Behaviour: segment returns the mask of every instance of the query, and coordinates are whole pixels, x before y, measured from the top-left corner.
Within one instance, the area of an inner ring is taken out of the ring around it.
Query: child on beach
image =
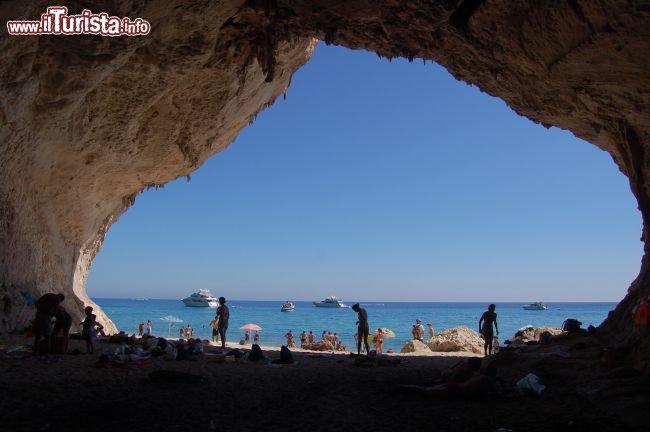
[[[218,341],[218,324],[219,322],[218,317],[214,317],[216,318],[210,322],[210,326],[212,330],[212,342],[216,344]]]
[[[103,326],[96,321],[96,315],[93,314],[93,309],[91,306],[87,306],[84,310],[86,316],[84,320],[81,324],[82,328],[82,336],[86,343],[86,353],[93,353],[94,349],[93,342],[96,337],[96,333],[97,329],[102,330]]]
[[[378,328],[374,336],[375,336],[375,347],[376,355],[378,355],[382,354],[383,350],[383,330],[380,328]]]

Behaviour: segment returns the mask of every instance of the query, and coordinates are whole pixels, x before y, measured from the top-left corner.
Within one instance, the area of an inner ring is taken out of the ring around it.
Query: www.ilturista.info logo
[[[107,36],[130,36],[147,35],[151,28],[150,22],[139,18],[132,20],[128,17],[121,18],[114,16],[110,16],[104,12],[95,15],[89,9],[84,9],[81,14],[68,16],[68,8],[63,6],[53,6],[47,8],[47,12],[41,15],[40,21],[7,21],[7,27],[9,35],[72,35],[87,34]]]

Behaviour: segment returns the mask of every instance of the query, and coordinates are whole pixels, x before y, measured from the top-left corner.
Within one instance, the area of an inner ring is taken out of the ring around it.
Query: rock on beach
[[[482,354],[484,341],[478,333],[464,326],[460,326],[444,330],[430,339],[427,345],[430,350],[436,352],[467,352],[477,354]]]

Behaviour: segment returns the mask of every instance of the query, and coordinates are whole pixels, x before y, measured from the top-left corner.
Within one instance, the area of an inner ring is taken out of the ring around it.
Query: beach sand
[[[454,398],[433,398],[428,395],[402,391],[401,384],[430,385],[438,372],[468,358],[465,354],[434,353],[430,355],[392,354],[386,356],[394,365],[371,367],[358,367],[348,353],[326,353],[292,350],[296,364],[292,366],[218,362],[222,357],[217,353],[207,353],[194,361],[168,361],[158,358],[149,360],[138,367],[100,368],[96,363],[101,352],[113,352],[119,345],[97,341],[95,355],[54,355],[49,363],[25,353],[6,354],[7,349],[32,341],[16,335],[3,338],[0,360],[0,431],[231,431],[289,430],[301,431],[378,430],[495,431],[501,427],[515,431],[600,431],[647,430],[648,423],[634,407],[647,407],[650,400],[632,384],[622,388],[619,381],[612,381],[612,374],[625,376],[624,365],[603,361],[596,341],[567,341],[541,349],[500,354],[489,359],[504,382],[505,391],[502,396],[476,399]],[[524,396],[513,388],[517,380],[534,371],[548,387],[542,397]],[[150,374],[160,370],[195,374],[203,378],[202,382],[157,383]],[[270,358],[279,359],[279,348],[264,346],[263,350]],[[70,349],[84,350],[83,341],[71,340]]]

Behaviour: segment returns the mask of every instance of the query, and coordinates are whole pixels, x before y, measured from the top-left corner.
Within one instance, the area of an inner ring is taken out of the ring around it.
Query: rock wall
[[[256,114],[286,90],[293,72],[308,60],[316,38],[355,49],[367,49],[389,58],[400,56],[437,61],[457,77],[507,102],[516,112],[544,125],[565,128],[609,153],[628,178],[647,227],[650,210],[650,165],[648,137],[650,90],[650,8],[642,1],[600,0],[489,2],[484,0],[370,1],[281,0],[165,1],[124,0],[116,2],[84,1],[62,2],[75,14],[85,8],[118,16],[141,17],[152,23],[150,35],[140,37],[58,36],[1,36],[0,111],[0,290],[3,297],[2,322],[6,329],[20,328],[31,313],[19,292],[65,291],[69,308],[76,310],[89,301],[85,294],[86,274],[108,228],[135,200],[138,193],[192,172],[211,156],[225,148]],[[637,355],[650,352],[650,342],[633,331],[630,311],[639,296],[650,294],[650,275],[646,254],[637,280],[601,330],[618,343],[635,344]],[[50,3],[16,0],[0,3],[2,19],[37,19]]]

